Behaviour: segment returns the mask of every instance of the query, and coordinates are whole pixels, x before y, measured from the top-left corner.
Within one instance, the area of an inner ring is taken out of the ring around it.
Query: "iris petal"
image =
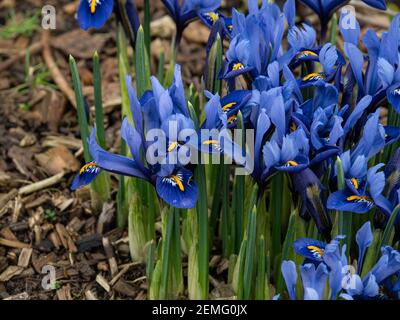
[[[177,208],[188,209],[192,208],[195,206],[198,196],[198,189],[196,183],[192,180],[193,174],[189,170],[183,169],[179,169],[178,171],[167,176],[157,176],[156,185],[156,189],[159,196],[165,201],[169,204]]]
[[[80,169],[80,171],[75,177],[70,187],[72,191],[87,185],[89,184],[100,174],[101,170],[96,164],[95,162],[90,162],[86,164]]]

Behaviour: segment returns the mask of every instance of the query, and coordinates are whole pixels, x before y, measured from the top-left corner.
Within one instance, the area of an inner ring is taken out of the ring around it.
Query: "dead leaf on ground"
[[[62,145],[58,146],[59,147],[52,148],[41,154],[35,155],[36,160],[39,162],[40,166],[44,168],[49,174],[54,175],[59,173],[63,171],[69,171],[67,170],[75,171],[79,170],[80,164],[78,160],[74,156],[69,149]]]
[[[80,29],[76,29],[61,35],[53,39],[52,40],[52,46],[53,46],[63,51],[67,54],[70,54],[76,58],[88,59],[92,58],[94,50],[100,51],[106,42],[111,36],[110,34],[90,34]]]

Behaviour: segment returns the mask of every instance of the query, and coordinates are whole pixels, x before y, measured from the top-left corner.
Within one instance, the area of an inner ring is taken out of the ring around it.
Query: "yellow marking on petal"
[[[228,109],[237,104],[236,102],[232,102],[230,103],[229,103],[225,105],[222,107],[222,111],[224,111]]]
[[[372,199],[367,196],[361,196],[353,195],[348,197],[345,199],[348,201],[354,202],[352,201],[363,201],[372,202]]]
[[[207,140],[202,143],[205,145],[211,145],[218,144],[218,141],[216,140]]]
[[[307,50],[303,51],[299,54],[303,54],[305,56],[310,55],[314,56],[318,56],[317,54],[311,51]]]
[[[324,254],[324,251],[320,248],[315,246],[309,245],[311,246],[307,246],[307,250],[308,249],[312,251],[314,251],[320,254],[321,258]]]
[[[307,81],[314,77],[316,78],[320,78],[324,79],[326,77],[322,74],[318,73],[312,73],[308,75],[303,78],[303,81]]]
[[[92,161],[93,162],[90,162],[84,165],[80,170],[80,174],[83,174],[87,169],[91,167],[96,166],[96,162]]]
[[[219,18],[219,14],[214,12],[209,12],[208,15],[214,24]]]
[[[184,186],[182,182],[178,176],[174,175],[170,177],[172,178],[171,179],[177,184],[179,189],[181,189],[179,190],[183,192],[185,191]]]
[[[244,67],[242,63],[237,63],[233,65],[232,69],[233,71],[241,69],[245,68]]]
[[[287,164],[291,166],[298,166],[298,163],[296,161],[290,160],[286,162],[288,163]]]
[[[357,189],[359,188],[358,180],[356,178],[352,178],[351,181],[354,187]]]
[[[170,144],[167,150],[169,152],[173,151],[178,145],[178,142],[176,141],[171,143]]]
[[[97,0],[91,0],[90,6],[90,10],[92,14],[94,14],[96,10]]]
[[[231,31],[232,31],[233,27],[233,25],[228,25],[228,30]]]
[[[290,130],[293,132],[297,130],[297,125],[293,120],[290,126]]]
[[[229,117],[227,121],[228,123],[232,123],[235,119],[236,121],[237,116],[238,115],[233,115]]]

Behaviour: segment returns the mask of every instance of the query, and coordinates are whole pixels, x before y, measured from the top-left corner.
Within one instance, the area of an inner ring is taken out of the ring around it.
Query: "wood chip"
[[[110,292],[111,288],[107,280],[100,274],[99,273],[96,277],[96,281],[106,292]]]
[[[14,212],[13,210],[12,219],[12,223],[17,223],[19,218],[20,213],[21,213],[22,206],[21,197],[19,196],[18,195],[15,199]]]
[[[91,290],[86,290],[85,292],[85,296],[87,300],[98,300],[94,294]]]
[[[105,252],[110,266],[111,276],[114,277],[118,272],[118,266],[116,260],[114,256],[114,252],[112,247],[108,238],[104,237],[102,241],[103,243],[103,247]]]
[[[84,226],[85,222],[86,221],[81,220],[77,217],[75,217],[71,219],[66,228],[69,231],[75,232],[79,232],[82,227]]]
[[[84,252],[91,251],[91,250],[102,246],[102,236],[99,234],[95,234],[88,236],[84,237],[76,242],[78,249],[79,252]]]
[[[76,252],[78,251],[72,239],[64,225],[57,223],[55,227],[56,227],[56,230],[59,237],[63,246],[70,252]]]
[[[12,296],[10,296],[2,300],[29,300],[29,296],[27,292],[23,292]]]
[[[32,264],[36,272],[40,274],[42,271],[43,266],[48,265],[50,265],[54,263],[59,259],[55,253],[53,252],[52,252],[47,255],[42,255],[38,256],[34,254],[33,253],[32,260]]]
[[[137,290],[132,286],[127,283],[121,279],[113,286],[113,290],[123,295],[133,298],[137,295]]]
[[[8,281],[13,277],[18,275],[21,274],[24,269],[25,268],[23,268],[19,266],[9,266],[7,269],[0,274],[0,282],[4,282]]]
[[[17,237],[14,234],[9,227],[4,227],[0,232],[0,234],[4,239],[14,241],[18,241]]]
[[[25,268],[27,268],[30,262],[31,257],[32,255],[33,249],[29,248],[23,248],[19,256],[18,262],[18,266]]]
[[[16,189],[14,189],[9,192],[1,197],[0,198],[0,209],[1,209],[6,206],[8,202],[16,197],[18,193],[18,190]],[[1,212],[0,214],[0,218],[2,216]]]
[[[62,179],[65,173],[61,172],[51,177],[23,187],[19,189],[18,193],[21,195],[25,195],[45,189],[54,185],[60,182]]]
[[[57,290],[57,296],[58,300],[72,300],[71,292],[71,288],[69,284],[68,284]]]
[[[8,262],[6,257],[0,256],[0,272],[4,271],[7,267],[8,266]]]
[[[3,239],[4,238],[0,238],[0,245],[6,246],[9,247],[21,249],[24,248],[30,248],[31,246],[31,245],[18,241]]]
[[[57,233],[55,232],[51,232],[49,235],[49,239],[57,250],[61,247],[62,244],[60,239]]]

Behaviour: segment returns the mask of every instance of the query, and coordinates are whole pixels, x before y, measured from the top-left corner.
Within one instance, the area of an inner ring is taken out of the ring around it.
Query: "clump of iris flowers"
[[[400,285],[400,256],[398,244],[400,237],[400,215],[397,215],[400,201],[400,150],[397,145],[400,135],[400,37],[400,15],[394,16],[388,30],[380,35],[369,29],[361,36],[360,25],[350,11],[341,11],[338,28],[344,43],[343,50],[336,44],[337,31],[331,16],[349,1],[301,1],[319,15],[320,27],[315,29],[308,21],[296,24],[296,1],[287,0],[282,9],[276,4],[264,1],[249,0],[247,14],[234,9],[229,13],[220,9],[221,1],[162,0],[176,25],[175,50],[187,25],[197,17],[210,28],[205,77],[221,85],[199,92],[185,92],[181,77],[180,66],[176,65],[172,85],[166,89],[155,76],[150,81],[151,88],[138,98],[131,86],[132,78],[126,79],[133,119],[124,119],[120,133],[130,150],[130,156],[112,154],[101,148],[96,140],[96,129],[92,130],[89,141],[92,160],[83,167],[72,183],[72,190],[88,184],[103,170],[145,180],[155,187],[158,197],[173,207],[184,209],[196,208],[203,223],[189,229],[196,237],[188,260],[199,247],[196,228],[200,225],[203,246],[219,232],[225,257],[235,254],[236,262],[231,266],[232,286],[241,298],[240,285],[248,285],[242,292],[259,294],[264,289],[259,284],[272,282],[279,290],[285,282],[286,290],[279,291],[275,298],[315,300],[328,299],[364,300],[371,299],[399,299]],[[244,179],[233,177],[229,166],[224,164],[214,169],[179,161],[171,165],[168,160],[187,146],[198,153],[230,157],[235,167],[243,168],[250,175]],[[82,28],[101,26],[112,12],[105,1],[81,2]],[[273,265],[281,266],[267,281],[263,278],[255,285],[246,280],[260,278],[252,273],[252,262],[263,277],[267,274],[263,258],[270,252]],[[156,143],[164,147],[164,152],[153,154],[147,139],[154,128],[163,132],[163,138]],[[253,140],[243,138],[244,147],[231,140],[231,131],[239,128],[253,130]],[[386,1],[366,1],[362,1],[377,9],[386,10]],[[186,128],[192,130],[198,138],[195,142],[178,133]],[[208,268],[207,255],[202,251],[203,267]],[[201,129],[217,132],[213,135],[201,135]],[[171,123],[175,123],[177,134],[171,134]],[[353,28],[346,28],[347,19],[352,19]],[[298,261],[303,256],[305,261],[299,266],[291,259]],[[387,120],[383,115],[385,108],[389,111]],[[200,272],[207,281],[207,270]],[[94,21],[96,11],[100,12],[98,20]],[[253,149],[251,156],[245,153]]]

